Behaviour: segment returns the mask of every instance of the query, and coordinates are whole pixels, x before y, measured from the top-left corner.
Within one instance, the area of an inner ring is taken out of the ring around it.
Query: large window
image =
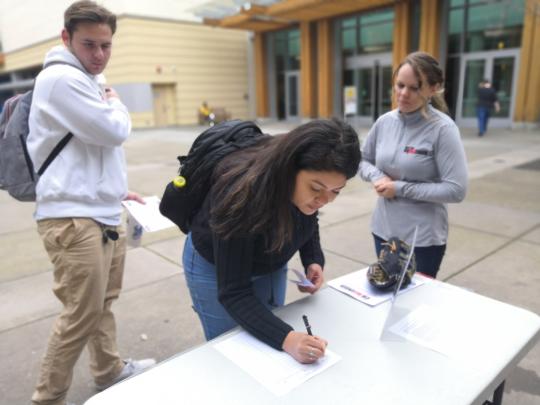
[[[449,15],[449,21],[448,44],[448,48],[449,54],[460,53],[462,45],[461,42],[464,31],[464,9],[462,8],[451,9]]]
[[[357,19],[358,18],[354,17],[343,20],[341,24],[341,29],[342,47],[343,51],[347,56],[352,55],[356,53],[357,45]]]
[[[279,31],[270,34],[274,44],[275,71],[276,89],[276,111],[279,119],[283,119],[293,116],[297,116],[299,112],[299,77],[298,72],[300,69],[300,32],[298,28]]]
[[[392,42],[394,19],[394,13],[393,9],[385,9],[358,15],[353,17],[349,17],[342,20],[340,25],[341,31],[341,44],[344,56],[350,56],[358,54],[365,54],[387,52],[392,51]]]
[[[410,31],[409,52],[413,52],[419,49],[420,28],[421,14],[421,7],[420,0],[410,0],[410,8],[409,23]]]
[[[300,34],[298,29],[292,29],[294,30],[279,31],[274,34],[275,45],[276,67],[277,71],[294,70],[298,70],[300,67]]]
[[[0,74],[0,83],[6,83],[11,81],[10,75],[8,74]]]
[[[458,95],[459,89],[458,83],[460,83],[460,56],[450,56],[447,61],[445,75],[445,88],[444,95],[450,111],[450,116],[454,117],[456,116]]]
[[[525,4],[524,0],[450,0],[449,25],[449,54],[513,48],[520,47]]]

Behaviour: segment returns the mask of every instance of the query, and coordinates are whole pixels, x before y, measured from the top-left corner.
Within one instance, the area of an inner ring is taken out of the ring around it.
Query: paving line
[[[536,146],[525,149],[522,149],[510,152],[503,153],[486,158],[473,161],[468,164],[469,174],[469,179],[477,179],[499,171],[512,168],[535,160],[540,159],[540,147]]]
[[[55,317],[61,312],[59,311],[55,311],[48,314],[43,315],[40,317],[31,319],[31,320],[7,327],[3,329],[0,329],[0,335],[7,333],[16,329],[30,325],[41,321],[47,319]],[[123,288],[121,292],[121,296],[131,292],[163,282],[175,277],[182,276],[182,273],[174,273],[174,274],[139,285],[124,289]]]
[[[527,234],[539,228],[540,228],[540,224],[537,224],[529,228],[513,238],[510,239],[502,244],[496,248],[492,250],[476,260],[468,264],[468,265],[454,273],[453,273],[446,277],[440,281],[446,282],[459,275],[463,273],[476,264],[484,260],[495,253],[501,250],[518,241]]]

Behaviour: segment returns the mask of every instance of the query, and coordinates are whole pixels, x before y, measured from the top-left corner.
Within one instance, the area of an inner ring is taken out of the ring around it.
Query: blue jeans
[[[190,232],[186,239],[183,254],[183,264],[185,277],[194,308],[200,319],[206,339],[210,340],[234,328],[237,324],[218,300],[218,293],[216,269],[215,265],[209,262],[197,252],[193,245]],[[251,278],[255,296],[270,310],[283,305],[285,300],[287,273],[287,265],[274,272],[266,275]]]
[[[416,271],[420,272],[429,276],[435,278],[439,270],[446,248],[446,244],[442,245],[436,245],[425,247],[415,247],[414,251],[416,260]],[[382,248],[382,244],[385,240],[373,234],[376,252],[378,258]]]
[[[487,130],[488,122],[490,115],[490,109],[486,107],[478,107],[476,108],[478,123],[479,135],[482,136]]]

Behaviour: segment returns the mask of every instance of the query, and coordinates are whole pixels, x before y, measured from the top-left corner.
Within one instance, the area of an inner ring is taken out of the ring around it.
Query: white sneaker
[[[149,359],[135,360],[129,359],[123,360],[125,364],[120,374],[115,378],[111,381],[105,384],[96,384],[97,391],[102,391],[119,382],[125,379],[141,372],[155,365],[156,363],[155,359]]]

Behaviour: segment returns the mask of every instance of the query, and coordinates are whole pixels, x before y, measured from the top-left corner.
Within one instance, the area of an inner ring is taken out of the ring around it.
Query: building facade
[[[249,81],[250,73],[249,32],[212,27],[194,21],[176,20],[172,18],[180,10],[172,9],[159,10],[161,15],[171,14],[171,18],[153,16],[148,4],[140,11],[139,15],[131,14],[137,2],[127,4],[127,8],[119,7],[124,3],[112,0],[100,2],[118,14],[113,54],[104,73],[109,84],[116,89],[130,112],[134,128],[171,126],[198,123],[198,107],[206,100],[211,107],[222,107],[234,118],[246,119],[254,115],[250,110]],[[34,77],[40,72],[46,52],[55,45],[61,44],[60,35],[63,11],[72,1],[55,1],[51,6],[59,9],[53,12],[44,9],[40,12],[54,15],[55,22],[54,31],[49,30],[34,36],[30,35],[22,39],[12,33],[18,28],[14,23],[17,12],[15,5],[2,16],[2,31],[13,35],[3,35],[4,51],[0,53],[0,105],[9,97],[32,87]],[[35,2],[36,9],[30,14],[26,3],[26,20],[33,19],[35,26],[39,27],[39,10],[48,2]]]
[[[462,126],[475,126],[476,89],[483,78],[491,80],[500,100],[501,110],[493,116],[490,125],[507,127],[520,125],[537,127],[540,117],[540,0],[285,0],[254,2],[236,14],[204,21],[210,25],[254,31],[254,49],[257,116],[281,119],[344,116],[359,123],[370,124],[380,115],[392,108],[392,72],[409,52],[420,50],[428,52],[437,57],[445,68],[445,95],[452,117]]]

